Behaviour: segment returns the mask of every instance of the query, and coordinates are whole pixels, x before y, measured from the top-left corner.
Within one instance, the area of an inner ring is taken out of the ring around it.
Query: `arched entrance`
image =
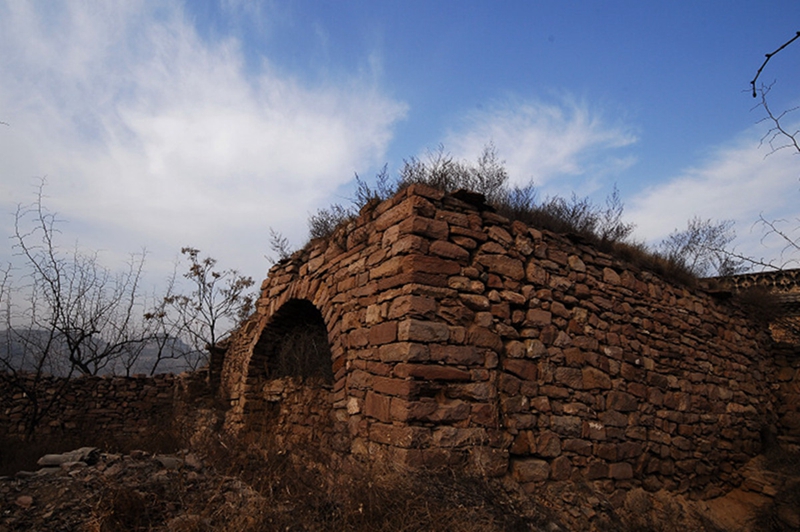
[[[262,332],[254,348],[248,373],[248,384],[253,384],[257,381],[270,380],[291,377],[304,381],[311,380],[320,384],[330,385],[333,381],[331,352],[326,325],[320,312],[310,301],[302,299],[293,299],[286,302],[273,316]]]

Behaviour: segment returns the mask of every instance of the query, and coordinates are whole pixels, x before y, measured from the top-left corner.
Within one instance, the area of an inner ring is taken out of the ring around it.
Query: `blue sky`
[[[270,226],[288,237],[295,248],[305,243],[308,214],[332,202],[347,202],[355,173],[369,179],[386,163],[394,173],[408,156],[422,156],[441,145],[456,158],[473,159],[492,141],[516,183],[535,182],[541,195],[587,195],[601,203],[616,183],[639,239],[656,243],[693,216],[735,220],[740,252],[772,259],[781,250],[753,224],[759,216],[792,220],[800,216],[800,156],[785,150],[771,155],[759,142],[766,130],[747,85],[765,56],[800,30],[800,3],[794,1],[554,2],[521,1],[285,2],[210,1],[30,2],[0,0],[0,121],[0,204],[0,238],[11,234],[15,205],[33,201],[37,179],[46,176],[46,205],[61,216],[63,242],[98,250],[110,266],[146,246],[151,276],[165,275],[181,246],[192,245],[259,279],[266,273]],[[761,80],[776,83],[769,100],[778,111],[800,104],[800,43],[796,43],[770,61]],[[11,245],[0,247],[0,262],[13,261]],[[800,122],[799,114],[786,118],[791,126]]]

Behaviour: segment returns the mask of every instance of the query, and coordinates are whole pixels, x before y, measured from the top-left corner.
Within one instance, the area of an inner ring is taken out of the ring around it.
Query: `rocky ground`
[[[128,530],[186,532],[194,531],[303,530],[454,530],[478,531],[522,530],[554,532],[571,530],[662,531],[719,530],[723,531],[800,530],[800,481],[788,461],[760,456],[747,464],[743,486],[717,499],[697,502],[665,492],[651,494],[639,489],[630,491],[622,506],[617,508],[586,484],[558,482],[543,484],[535,494],[523,494],[510,485],[444,474],[424,476],[382,474],[362,475],[349,479],[329,477],[324,468],[293,463],[290,457],[238,454],[239,460],[232,464],[228,454],[226,471],[210,465],[220,458],[184,451],[170,455],[134,451],[124,455],[109,453],[88,446],[73,452],[42,456],[38,470],[0,478],[0,531],[107,531]]]

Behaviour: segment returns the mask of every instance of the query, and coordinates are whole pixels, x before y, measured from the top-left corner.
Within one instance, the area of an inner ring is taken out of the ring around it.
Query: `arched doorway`
[[[273,316],[262,332],[254,348],[248,375],[248,382],[254,377],[258,380],[268,380],[291,377],[304,381],[313,380],[323,384],[332,384],[333,380],[331,353],[327,330],[322,314],[310,301],[302,299],[293,299],[286,302]]]

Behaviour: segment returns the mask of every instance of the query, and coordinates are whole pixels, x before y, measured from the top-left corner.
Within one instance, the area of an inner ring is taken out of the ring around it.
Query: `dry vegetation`
[[[376,464],[335,468],[315,449],[282,452],[246,438],[224,441],[209,431],[202,438],[192,437],[192,449],[175,450],[183,443],[178,436],[162,434],[128,443],[146,451],[117,447],[117,453],[103,452],[90,465],[70,465],[53,474],[34,476],[18,474],[0,480],[0,530],[65,530],[101,532],[122,530],[188,532],[213,531],[440,531],[565,531],[582,530],[634,532],[666,532],[692,530],[722,530],[685,498],[665,492],[652,494],[636,488],[615,503],[590,484],[578,480],[542,484],[534,493],[526,493],[510,482],[467,475],[450,470],[416,472],[392,470]],[[779,516],[780,509],[797,502],[798,490],[797,485],[776,495],[774,506],[763,509],[755,530],[771,531],[792,530]],[[87,442],[53,440],[28,447],[26,453],[16,453],[16,463],[4,458],[5,472],[32,468],[32,457]],[[17,442],[3,441],[0,456],[9,457],[8,450],[21,447]],[[787,464],[788,456],[775,451],[769,463]]]

